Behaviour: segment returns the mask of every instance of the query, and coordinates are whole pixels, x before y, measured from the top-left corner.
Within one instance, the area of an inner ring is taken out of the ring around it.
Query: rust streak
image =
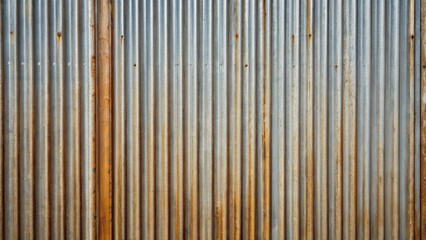
[[[414,128],[413,124],[409,124],[408,135],[409,143],[409,147],[410,151],[408,161],[408,179],[406,188],[408,189],[407,208],[407,221],[406,226],[407,230],[407,234],[405,237],[408,239],[415,239],[415,222],[414,218],[415,214],[415,180],[414,178],[415,174],[414,170],[415,166],[414,154],[415,150],[414,135]],[[409,89],[410,101],[409,105],[411,106],[414,105],[414,71],[414,24],[415,20],[414,5],[414,0],[410,0],[409,5],[409,33],[410,37],[408,41],[409,43]],[[409,116],[410,122],[414,123],[414,111],[409,111]]]
[[[421,70],[421,115],[421,132],[420,153],[421,157],[420,162],[421,167],[420,180],[420,192],[421,200],[420,198],[421,218],[421,236],[423,239],[426,235],[426,4],[422,4],[421,7],[421,60],[422,67]]]
[[[112,96],[111,91],[112,79],[111,70],[111,52],[110,13],[110,1],[106,0],[100,0],[98,7],[98,60],[99,65],[98,74],[99,74],[98,83],[99,95],[97,109],[99,118],[97,132],[99,141],[97,147],[99,159],[98,165],[99,173],[98,186],[99,184],[99,239],[112,239],[112,176],[111,172],[112,156],[112,111],[111,100]],[[92,74],[96,74],[96,58],[92,57],[91,61],[92,67]]]

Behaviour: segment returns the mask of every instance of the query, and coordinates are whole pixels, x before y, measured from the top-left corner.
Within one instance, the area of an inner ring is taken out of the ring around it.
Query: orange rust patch
[[[96,57],[94,54],[91,58],[91,70],[90,68],[92,78],[95,79],[96,75]]]
[[[215,209],[215,216],[216,220],[215,225],[215,234],[216,239],[223,239],[224,235],[223,222],[223,209],[218,206],[216,206]]]

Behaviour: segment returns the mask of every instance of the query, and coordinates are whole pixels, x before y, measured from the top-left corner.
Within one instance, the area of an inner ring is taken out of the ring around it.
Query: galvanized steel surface
[[[414,139],[420,130],[415,111],[419,105],[419,59],[414,57],[420,52],[419,43],[420,1],[338,1],[194,1],[118,1],[113,1],[114,89],[114,182],[114,233],[116,238],[205,239],[218,238],[271,239],[330,239],[387,239],[420,237],[419,146]]]
[[[2,180],[1,189],[1,219],[0,238],[5,239],[49,239],[77,238],[91,239],[96,236],[95,147],[95,44],[94,40],[95,20],[94,1],[77,1],[71,0],[55,1],[4,0],[0,2],[1,12],[1,36],[0,40],[1,52],[1,69],[2,142],[1,166]]]
[[[0,238],[77,239],[111,238],[124,239],[420,239],[426,235],[426,101],[426,4],[419,0],[317,0],[276,0],[266,1],[244,0],[172,0],[52,1],[2,0],[0,24],[0,117],[2,152],[0,159]]]

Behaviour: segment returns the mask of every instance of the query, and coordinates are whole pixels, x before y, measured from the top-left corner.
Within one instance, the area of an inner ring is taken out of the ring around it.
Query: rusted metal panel
[[[418,238],[420,194],[419,144],[420,122],[418,118],[420,92],[416,91],[419,77],[415,56],[420,54],[416,44],[420,23],[419,11],[420,1],[354,1],[350,0],[298,1],[230,1],[226,2],[194,1],[143,1],[138,8],[120,8],[132,2],[116,0],[112,4],[119,10],[114,12],[114,82],[119,89],[133,88],[128,94],[116,88],[114,100],[114,116],[121,124],[116,124],[114,146],[118,151],[135,150],[133,133],[140,131],[140,159],[116,153],[115,162],[117,175],[114,188],[121,205],[115,205],[116,229],[122,229],[133,221],[127,215],[136,214],[122,209],[140,210],[141,238],[216,238],[251,239],[255,238],[292,239]],[[142,63],[137,80],[126,79],[118,73],[131,65],[136,51]],[[136,174],[133,167],[122,170],[123,166],[139,164],[140,183],[133,182],[124,189],[123,180]],[[140,22],[140,35],[127,25]],[[134,126],[123,132],[122,124],[130,121]],[[134,102],[134,87],[138,87],[139,102]],[[135,191],[140,191],[139,202],[133,202]],[[120,230],[120,236],[133,233]],[[130,100],[134,106],[125,105]]]
[[[0,40],[1,52],[0,70],[2,114],[1,119],[2,125],[1,184],[0,238],[5,239],[48,239],[77,238],[92,239],[96,238],[96,201],[95,174],[96,170],[95,145],[95,79],[96,75],[95,58],[95,1],[85,1],[80,4],[75,1],[58,1],[6,0],[1,2]]]
[[[0,119],[2,152],[0,156],[0,238],[148,239],[421,239],[425,237],[426,205],[426,157],[425,2],[418,0],[399,1],[339,0],[234,1],[182,0],[157,1],[151,0],[76,1],[68,0],[2,0],[0,4]]]

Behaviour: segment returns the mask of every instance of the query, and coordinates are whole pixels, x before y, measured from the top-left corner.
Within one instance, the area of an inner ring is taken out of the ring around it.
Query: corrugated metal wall
[[[419,104],[419,47],[414,31],[419,28],[419,1],[322,0],[280,1],[178,1],[117,1],[113,3],[114,95],[114,232],[115,238],[200,239],[220,238],[267,239],[304,239],[313,237],[317,239],[411,239],[419,228],[419,141],[414,140],[420,129],[415,117],[416,108]]]
[[[1,52],[0,64],[1,100],[2,152],[0,160],[2,185],[0,183],[1,209],[0,239],[49,239],[77,238],[92,239],[96,234],[95,183],[95,98],[95,20],[94,1],[77,1],[71,0],[59,1],[3,0],[0,2],[1,12],[1,36],[0,40]]]
[[[426,2],[419,0],[270,0],[215,0],[98,0],[1,0],[0,36],[0,118],[2,151],[0,155],[0,238],[75,239],[285,239],[422,239],[426,234],[426,186]]]

